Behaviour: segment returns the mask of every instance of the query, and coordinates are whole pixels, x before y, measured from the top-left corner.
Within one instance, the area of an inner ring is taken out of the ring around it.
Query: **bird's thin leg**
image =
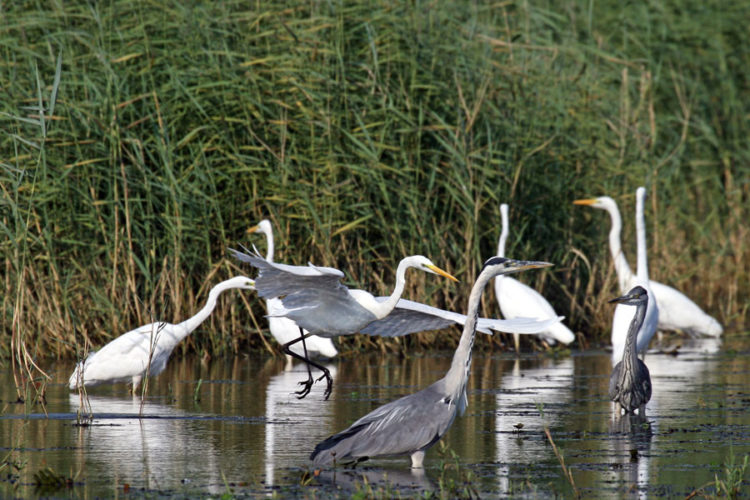
[[[312,335],[311,333],[305,334],[300,327],[300,337],[283,345],[283,351],[287,354],[306,363],[308,371],[308,379],[299,383],[305,387],[296,393],[299,399],[304,398],[310,391],[312,386],[315,381],[312,376],[310,365],[322,371],[323,375],[317,380],[327,379],[327,387],[324,395],[327,400],[332,390],[332,378],[328,369],[321,365],[309,359],[304,341],[304,339]],[[305,357],[301,356],[291,351],[290,346],[302,340]]]

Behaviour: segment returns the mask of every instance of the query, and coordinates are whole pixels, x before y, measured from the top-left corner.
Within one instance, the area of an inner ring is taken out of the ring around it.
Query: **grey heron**
[[[422,468],[426,450],[436,443],[448,430],[457,414],[463,414],[467,406],[466,386],[471,364],[471,352],[474,341],[480,302],[483,290],[491,278],[499,274],[506,274],[526,269],[546,267],[553,265],[545,262],[519,261],[496,256],[486,261],[471,291],[468,302],[467,318],[449,370],[444,377],[421,391],[401,398],[381,406],[355,422],[347,429],[326,439],[316,446],[310,457],[315,466],[326,466],[336,463],[358,462],[374,457],[385,456],[411,455],[412,468]]]
[[[142,326],[119,336],[98,350],[90,353],[86,358],[78,363],[69,379],[69,389],[74,390],[82,386],[93,386],[105,383],[131,382],[133,393],[147,372],[151,376],[157,375],[164,370],[170,355],[176,345],[200,325],[214,310],[219,295],[230,288],[253,290],[253,280],[244,276],[237,276],[216,285],[211,289],[205,306],[194,316],[178,324],[172,324],[164,322],[156,322]]]
[[[715,337],[723,335],[723,328],[718,321],[706,313],[694,302],[684,294],[672,287],[650,279],[649,284],[659,310],[658,326],[659,330],[674,331],[681,331]],[[575,200],[573,204],[606,210],[610,214],[611,228],[609,234],[609,245],[617,276],[620,293],[624,293],[635,285],[635,276],[632,271],[621,247],[621,241],[622,219],[616,201],[607,196],[595,198]]]
[[[630,324],[626,339],[621,361],[615,365],[610,378],[609,389],[609,397],[614,402],[618,416],[623,410],[627,413],[633,413],[638,408],[638,415],[644,415],[646,403],[650,400],[652,391],[651,381],[649,371],[644,362],[638,358],[636,348],[636,336],[645,318],[648,304],[648,293],[646,289],[640,286],[636,286],[625,295],[609,301],[627,306],[636,306],[635,314]]]
[[[292,320],[281,315],[283,311],[283,306],[280,299],[274,297],[266,298],[269,329],[272,335],[281,346],[299,338],[300,332],[298,325]],[[310,335],[304,339],[304,347],[296,345],[290,348],[301,357],[306,351],[308,355],[314,356],[318,355],[331,358],[339,354],[331,339],[314,335]],[[272,227],[269,220],[263,219],[256,225],[248,229],[247,233],[259,233],[265,235],[267,244],[266,260],[272,263],[275,247]],[[291,369],[292,356],[286,353],[287,363],[287,369]]]
[[[363,290],[346,288],[340,281],[344,274],[340,271],[332,268],[309,265],[305,267],[268,262],[257,253],[245,253],[229,249],[235,257],[259,269],[255,287],[261,297],[280,297],[283,309],[278,314],[291,319],[300,327],[300,337],[284,345],[284,352],[306,362],[324,373],[318,380],[326,378],[327,386],[325,393],[327,399],[332,389],[332,380],[325,367],[289,350],[290,346],[313,334],[328,338],[357,333],[378,336],[401,336],[421,331],[442,329],[454,324],[464,324],[467,316],[399,298],[404,290],[406,269],[412,267],[457,281],[453,276],[438,268],[426,257],[417,255],[403,258],[398,265],[396,283],[393,293],[387,297],[375,297]],[[511,320],[479,319],[477,328],[484,333],[490,333],[489,329],[506,332],[535,333],[563,318],[559,317],[547,320],[538,320],[531,318],[519,318]],[[304,397],[309,393],[314,380],[309,370],[307,380],[299,383],[304,386],[298,393],[299,397]],[[302,333],[302,328],[308,330],[307,334]]]
[[[551,305],[538,291],[511,277],[500,275],[495,278],[494,284],[496,296],[501,312],[505,318],[530,317],[545,319],[554,318],[558,316]],[[551,343],[560,342],[567,345],[575,340],[575,335],[564,323],[559,322],[536,334]],[[498,256],[504,256],[506,242],[509,233],[508,212],[508,204],[502,203],[500,208],[502,223],[502,229],[498,244]],[[518,334],[514,334],[515,348],[518,352],[520,338]]]

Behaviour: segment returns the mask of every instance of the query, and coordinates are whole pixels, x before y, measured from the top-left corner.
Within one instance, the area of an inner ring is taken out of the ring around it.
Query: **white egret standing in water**
[[[520,317],[527,317],[543,319],[550,319],[558,316],[551,305],[539,292],[515,279],[501,274],[496,277],[494,283],[496,295],[500,309],[504,317],[510,319]],[[560,342],[567,345],[575,340],[575,334],[567,327],[560,322],[554,324],[537,334],[549,343]],[[504,256],[506,242],[509,233],[508,212],[508,205],[504,203],[500,205],[502,228],[498,246],[498,256]],[[520,338],[518,334],[514,334],[514,341],[517,352],[519,350]]]
[[[646,233],[644,206],[646,194],[645,188],[639,187],[636,191],[636,208],[637,264],[637,274],[634,281],[635,285],[643,287],[647,292],[647,307],[644,318],[639,327],[637,341],[637,351],[645,353],[651,340],[657,329],[659,310],[655,299],[650,287],[648,268]],[[611,336],[613,348],[612,359],[617,360],[621,359],[629,329],[635,314],[635,309],[619,303],[614,312]]]
[[[706,313],[696,304],[684,294],[670,286],[651,280],[650,285],[653,295],[659,308],[659,317],[658,326],[659,330],[679,331],[716,337],[723,333],[723,328],[718,321]],[[609,234],[609,245],[617,276],[620,293],[624,293],[636,285],[634,276],[621,247],[621,241],[622,219],[616,202],[609,195],[596,198],[575,200],[574,204],[592,207],[605,210],[609,213],[612,225]]]
[[[282,346],[299,338],[300,330],[297,324],[292,320],[283,316],[283,306],[280,299],[274,297],[265,299],[268,316],[269,329],[272,335]],[[323,356],[329,358],[336,356],[338,352],[330,339],[310,334],[304,341],[307,354],[313,356]],[[266,260],[273,263],[274,245],[274,240],[271,222],[265,219],[246,231],[250,233],[261,233],[266,236],[267,246]],[[301,345],[293,345],[290,349],[299,356],[304,356],[305,352]],[[286,353],[287,363],[287,369],[291,368],[292,356]]]
[[[211,289],[205,306],[194,316],[178,324],[172,324],[164,322],[157,322],[145,325],[118,336],[100,349],[91,353],[83,360],[78,363],[69,379],[69,389],[74,390],[82,386],[93,386],[106,383],[132,383],[133,393],[148,371],[148,376],[156,376],[164,370],[170,355],[176,345],[200,325],[214,310],[219,295],[226,290],[237,289],[253,290],[253,280],[244,276],[237,276],[218,284]]]
[[[356,421],[347,429],[326,439],[317,445],[310,456],[315,466],[327,466],[336,463],[358,462],[380,456],[411,455],[412,468],[422,468],[426,450],[436,443],[448,430],[457,414],[463,414],[467,406],[466,386],[471,364],[471,352],[475,336],[479,307],[483,290],[491,278],[499,274],[516,272],[526,269],[546,267],[553,265],[545,262],[519,261],[498,257],[493,257],[486,261],[471,291],[468,302],[467,319],[449,370],[445,376],[425,389],[382,406]]]

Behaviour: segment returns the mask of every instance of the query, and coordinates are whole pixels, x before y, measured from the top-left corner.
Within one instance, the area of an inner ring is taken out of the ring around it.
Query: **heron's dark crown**
[[[486,261],[485,262],[483,266],[484,267],[492,266],[502,264],[508,261],[509,259],[503,257],[499,257],[495,256],[490,258]]]

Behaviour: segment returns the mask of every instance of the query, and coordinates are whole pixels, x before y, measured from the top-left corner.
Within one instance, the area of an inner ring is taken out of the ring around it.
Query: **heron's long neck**
[[[446,392],[451,396],[451,400],[457,403],[464,397],[465,389],[469,374],[471,362],[471,353],[474,341],[481,297],[484,289],[492,275],[480,273],[471,291],[468,302],[467,316],[460,339],[449,370],[444,378],[446,385]]]
[[[178,330],[175,334],[174,338],[175,344],[179,342],[186,337],[202,323],[211,313],[214,309],[216,305],[218,297],[224,290],[231,288],[223,284],[219,284],[212,288],[209,294],[207,302],[201,310],[192,317],[178,324]]]
[[[625,377],[629,374],[634,374],[637,361],[637,334],[644,320],[647,307],[647,304],[639,304],[633,319],[629,327],[623,352],[623,370],[621,370],[621,377]]]
[[[610,215],[612,228],[609,233],[609,242],[610,250],[613,260],[620,290],[623,294],[627,291],[628,285],[632,279],[633,275],[621,246],[621,241],[622,221],[618,208],[615,206],[607,209]]]
[[[636,202],[636,221],[637,243],[637,275],[638,279],[644,282],[648,282],[649,278],[648,274],[647,255],[646,233],[643,196],[639,193]]]

